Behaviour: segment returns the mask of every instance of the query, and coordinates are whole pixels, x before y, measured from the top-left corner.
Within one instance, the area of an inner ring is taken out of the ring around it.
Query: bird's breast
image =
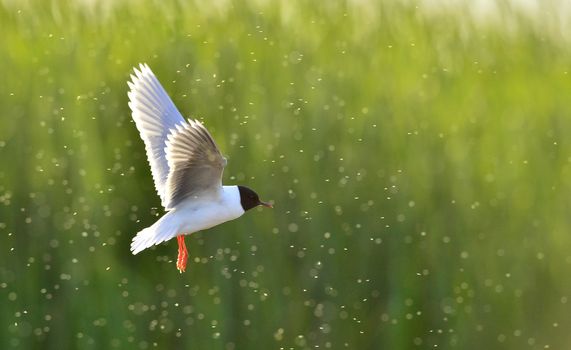
[[[215,201],[217,202],[203,203],[199,205],[192,205],[181,208],[178,214],[181,219],[182,223],[181,231],[185,233],[192,233],[198,231],[207,229],[223,223],[237,218],[243,214],[238,210],[237,210],[223,201]]]

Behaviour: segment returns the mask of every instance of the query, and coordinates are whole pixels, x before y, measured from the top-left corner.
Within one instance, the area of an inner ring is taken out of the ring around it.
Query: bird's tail
[[[176,236],[178,233],[179,226],[173,218],[174,211],[167,212],[167,213],[151,226],[144,229],[138,233],[133,239],[131,245],[131,251],[134,255],[145,249],[168,240]]]

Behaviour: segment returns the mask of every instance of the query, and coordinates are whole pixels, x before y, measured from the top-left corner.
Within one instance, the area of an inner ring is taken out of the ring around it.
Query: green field
[[[0,2],[0,275],[0,349],[568,349],[571,345],[571,104],[571,39],[564,33],[571,19],[552,1],[533,17],[504,2],[492,17],[476,15],[468,4],[456,7],[422,6],[420,1],[168,1],[5,1]],[[275,203],[275,210],[253,210],[240,219],[188,237],[189,264],[184,275],[175,270],[176,239],[133,256],[128,249],[132,237],[163,214],[149,171],[144,148],[127,107],[127,82],[133,67],[143,61],[150,65],[184,116],[202,119],[228,159],[224,184],[245,184]]]

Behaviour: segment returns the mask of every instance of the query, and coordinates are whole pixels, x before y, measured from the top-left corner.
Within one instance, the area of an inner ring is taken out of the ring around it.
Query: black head
[[[243,186],[238,186],[242,208],[246,211],[255,207],[261,205],[272,208],[273,206],[268,203],[260,201],[258,194],[251,189],[247,187]]]

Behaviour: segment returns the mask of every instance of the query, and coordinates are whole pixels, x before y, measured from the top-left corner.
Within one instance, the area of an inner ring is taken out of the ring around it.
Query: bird
[[[258,206],[273,208],[273,204],[261,200],[255,191],[245,186],[237,185],[226,186],[222,184],[222,177],[227,161],[203,123],[195,119],[184,119],[148,65],[142,62],[138,67],[134,67],[128,83],[128,104],[134,122],[144,143],[156,191],[160,198],[166,213],[153,224],[137,233],[131,242],[130,251],[135,255],[148,248],[176,237],[178,242],[178,254],[176,266],[180,273],[185,272],[188,256],[188,251],[185,244],[185,235],[208,229],[241,216],[247,211]]]

